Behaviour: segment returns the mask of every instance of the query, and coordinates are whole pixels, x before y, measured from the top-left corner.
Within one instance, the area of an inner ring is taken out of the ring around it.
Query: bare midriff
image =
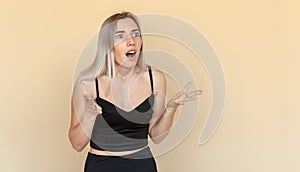
[[[93,154],[99,155],[110,156],[122,156],[131,154],[139,151],[145,148],[146,147],[144,147],[139,149],[128,151],[117,152],[105,151],[101,150],[97,150],[93,148],[92,149],[91,147],[89,152]]]

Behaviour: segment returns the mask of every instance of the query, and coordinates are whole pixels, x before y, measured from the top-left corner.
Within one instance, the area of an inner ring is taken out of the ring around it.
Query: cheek
[[[114,48],[114,52],[115,60],[117,63],[121,63],[122,61],[122,55],[124,51],[123,50],[120,46],[115,46]]]
[[[119,56],[121,51],[120,52],[120,48],[116,47],[115,46],[114,51],[115,56]]]
[[[135,41],[136,46],[137,46],[139,47],[136,47],[140,49],[142,45],[142,39],[139,39]]]

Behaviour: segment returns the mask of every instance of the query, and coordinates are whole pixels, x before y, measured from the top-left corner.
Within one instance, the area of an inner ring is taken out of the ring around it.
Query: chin
[[[139,54],[135,54],[137,55],[130,57],[126,56],[122,56],[122,58],[117,58],[115,62],[117,63],[115,63],[117,67],[130,68],[134,68],[137,64],[137,62],[139,58]]]
[[[136,67],[137,63],[137,61],[125,61],[124,63],[120,64],[116,64],[116,66],[124,68],[129,68],[127,69],[132,68]]]

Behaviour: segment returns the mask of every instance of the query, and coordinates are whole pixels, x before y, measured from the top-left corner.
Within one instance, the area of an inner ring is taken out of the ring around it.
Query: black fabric
[[[148,66],[149,75],[150,79],[151,88],[152,94],[154,89],[153,87],[153,84],[152,71],[150,66]]]
[[[151,67],[149,66],[148,70],[149,74],[152,94],[147,98],[140,104],[131,111],[126,111],[110,102],[106,100],[99,97],[98,82],[97,78],[95,79],[97,96],[95,100],[98,105],[102,107],[102,114],[97,116],[93,129],[90,144],[91,147],[98,150],[115,151],[127,151],[142,148],[148,145],[148,136],[149,122],[152,117],[152,108],[154,101],[153,87],[153,83]]]
[[[152,94],[154,89],[153,86],[153,80],[151,66],[148,66],[149,75],[151,87]],[[96,88],[97,99],[98,97],[99,99],[99,93],[98,82],[97,78],[95,78]]]
[[[96,95],[98,99],[99,97],[99,87],[98,89],[99,85],[98,87],[98,81],[96,77],[95,81],[96,87]]]
[[[142,158],[147,154],[151,154],[149,147],[146,148],[133,154],[132,154],[124,156],[111,156],[99,155],[93,154],[89,152],[87,156],[84,168],[84,172],[157,172],[157,168],[155,160],[152,156],[146,156],[150,158]]]

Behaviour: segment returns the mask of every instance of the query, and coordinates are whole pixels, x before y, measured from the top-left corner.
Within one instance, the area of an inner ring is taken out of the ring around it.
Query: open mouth
[[[137,51],[130,51],[126,53],[127,58],[128,57],[132,57],[135,56],[136,52]]]

